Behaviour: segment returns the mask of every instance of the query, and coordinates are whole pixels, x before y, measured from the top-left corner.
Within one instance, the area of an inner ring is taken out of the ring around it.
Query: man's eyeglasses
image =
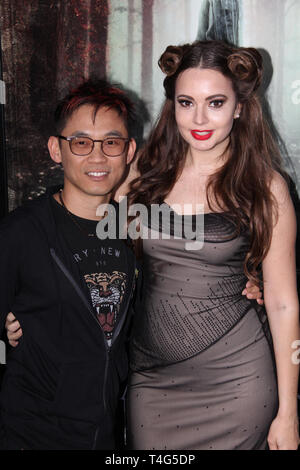
[[[66,137],[61,135],[57,135],[58,138],[65,140],[69,142],[69,146],[72,153],[79,156],[87,156],[93,151],[95,142],[101,142],[101,149],[104,155],[111,157],[116,157],[120,155],[128,148],[128,144],[131,139],[119,137],[109,137],[102,140],[95,140],[89,137],[83,136],[72,136]]]

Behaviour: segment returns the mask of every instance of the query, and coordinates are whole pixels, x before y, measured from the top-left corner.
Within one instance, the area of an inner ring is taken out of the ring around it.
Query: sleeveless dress
[[[275,366],[265,310],[241,294],[247,280],[243,271],[243,264],[249,245],[247,233],[236,234],[236,227],[228,213],[209,213],[204,215],[204,243],[201,250],[185,250],[185,240],[174,237],[143,240],[145,281],[144,290],[144,309],[136,314],[131,344],[130,361],[131,369],[127,397],[128,444],[130,449],[185,450],[233,450],[266,449],[269,427],[277,412],[278,402]]]

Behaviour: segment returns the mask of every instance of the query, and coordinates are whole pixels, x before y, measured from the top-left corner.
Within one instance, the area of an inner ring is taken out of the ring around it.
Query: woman
[[[294,210],[280,164],[279,154],[266,125],[256,93],[262,74],[262,58],[254,48],[235,48],[218,41],[198,42],[180,47],[169,46],[161,57],[159,64],[166,77],[164,81],[166,99],[159,119],[138,162],[139,177],[133,181],[128,204],[139,203],[147,205],[165,203],[169,208],[192,204],[202,204],[204,208],[204,244],[202,250],[186,251],[184,239],[143,239],[145,274],[145,310],[137,315],[132,339],[131,364],[132,371],[128,396],[128,417],[130,446],[135,449],[266,449],[268,444],[270,449],[296,449],[299,443],[297,413],[298,366],[292,362],[293,342],[299,338],[298,306],[294,253],[296,226]],[[264,296],[268,322],[264,319],[264,312],[239,293],[247,277],[258,284],[261,269],[263,278]],[[196,214],[190,214],[190,224],[195,223]],[[270,330],[273,342],[267,341]]]

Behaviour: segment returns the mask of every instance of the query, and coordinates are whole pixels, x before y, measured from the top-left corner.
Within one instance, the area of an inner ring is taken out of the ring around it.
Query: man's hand
[[[5,327],[7,331],[7,335],[9,342],[11,346],[15,347],[18,345],[18,341],[20,337],[21,337],[23,333],[20,324],[16,319],[12,312],[10,312],[7,316],[6,320]]]
[[[259,305],[263,305],[264,304],[264,300],[262,298],[262,293],[259,288],[259,287],[254,284],[250,281],[248,281],[246,285],[246,288],[243,290],[242,295],[247,295],[245,296],[249,299],[256,299],[256,300]]]

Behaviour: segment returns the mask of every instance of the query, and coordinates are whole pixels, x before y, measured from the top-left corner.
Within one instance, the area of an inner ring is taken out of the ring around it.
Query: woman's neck
[[[223,145],[213,149],[205,151],[197,150],[190,147],[188,150],[184,167],[184,170],[190,171],[194,174],[196,174],[199,176],[209,176],[213,174],[221,168],[224,164],[228,155],[227,149],[228,147],[228,142],[226,141]]]

